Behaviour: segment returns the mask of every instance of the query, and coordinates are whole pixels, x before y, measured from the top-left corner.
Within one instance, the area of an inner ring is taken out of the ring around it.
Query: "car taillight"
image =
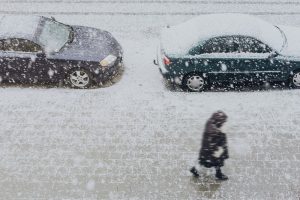
[[[164,64],[166,65],[170,65],[171,63],[170,59],[168,57],[164,56],[163,59]]]

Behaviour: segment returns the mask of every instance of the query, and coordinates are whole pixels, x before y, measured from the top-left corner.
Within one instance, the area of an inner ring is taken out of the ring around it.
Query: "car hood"
[[[48,58],[53,59],[66,59],[71,60],[92,61],[96,61],[96,62],[100,61],[110,54],[118,57],[122,52],[122,48],[113,36],[109,32],[101,30],[94,28],[79,26],[72,26],[74,33],[74,38],[72,42],[64,46],[59,52],[49,55]]]
[[[283,26],[278,26],[284,33],[286,37],[287,41],[286,45],[280,53],[281,55],[291,57],[295,57],[300,58],[300,28],[296,27],[289,26],[285,26],[281,25]]]

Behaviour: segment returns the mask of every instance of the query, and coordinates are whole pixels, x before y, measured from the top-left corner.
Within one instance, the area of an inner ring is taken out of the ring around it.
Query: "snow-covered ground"
[[[0,138],[0,200],[17,199],[58,199],[94,200],[99,199],[179,199],[300,199],[300,90],[278,89],[254,91],[250,90],[222,92],[213,91],[202,93],[186,93],[172,89],[165,84],[156,67],[152,63],[155,53],[159,28],[168,24],[175,24],[190,18],[197,14],[225,11],[253,13],[274,23],[300,26],[300,4],[297,0],[279,1],[266,0],[262,1],[174,1],[137,1],[133,0],[123,1],[89,0],[63,1],[51,0],[4,1],[0,0],[0,14],[28,14],[33,12],[37,14],[54,15],[57,19],[67,23],[91,26],[105,29],[111,31],[121,43],[125,52],[125,71],[120,81],[110,87],[86,90],[76,90],[61,88],[54,88],[6,86],[0,88],[0,117],[1,121]],[[230,157],[223,171],[231,178],[226,182],[216,182],[210,172],[201,179],[197,180],[191,177],[188,170],[196,161],[205,122],[213,112],[219,109],[224,110],[229,116],[227,127]]]

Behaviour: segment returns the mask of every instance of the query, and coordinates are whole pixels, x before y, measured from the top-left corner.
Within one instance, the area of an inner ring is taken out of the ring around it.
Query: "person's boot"
[[[217,179],[222,180],[228,180],[228,177],[224,174],[222,173],[220,168],[217,168],[216,171],[216,175],[215,175]]]
[[[196,168],[194,167],[193,166],[190,170],[190,171],[193,175],[195,177],[199,177],[199,174]]]

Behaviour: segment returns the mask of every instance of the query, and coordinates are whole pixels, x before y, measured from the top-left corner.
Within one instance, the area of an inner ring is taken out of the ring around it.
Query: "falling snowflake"
[[[75,177],[72,181],[73,186],[74,185],[77,185],[78,183],[78,179],[76,178]]]
[[[54,70],[50,69],[49,68],[48,74],[50,78],[54,75]]]
[[[221,65],[221,70],[223,71],[227,71],[227,67],[223,62]]]
[[[30,58],[32,62],[35,62],[36,60],[36,56],[31,55]]]
[[[93,180],[89,180],[87,184],[86,185],[86,189],[90,191],[94,190],[95,186],[95,181]]]
[[[101,71],[97,68],[94,72],[97,74],[101,73],[99,72]]]

